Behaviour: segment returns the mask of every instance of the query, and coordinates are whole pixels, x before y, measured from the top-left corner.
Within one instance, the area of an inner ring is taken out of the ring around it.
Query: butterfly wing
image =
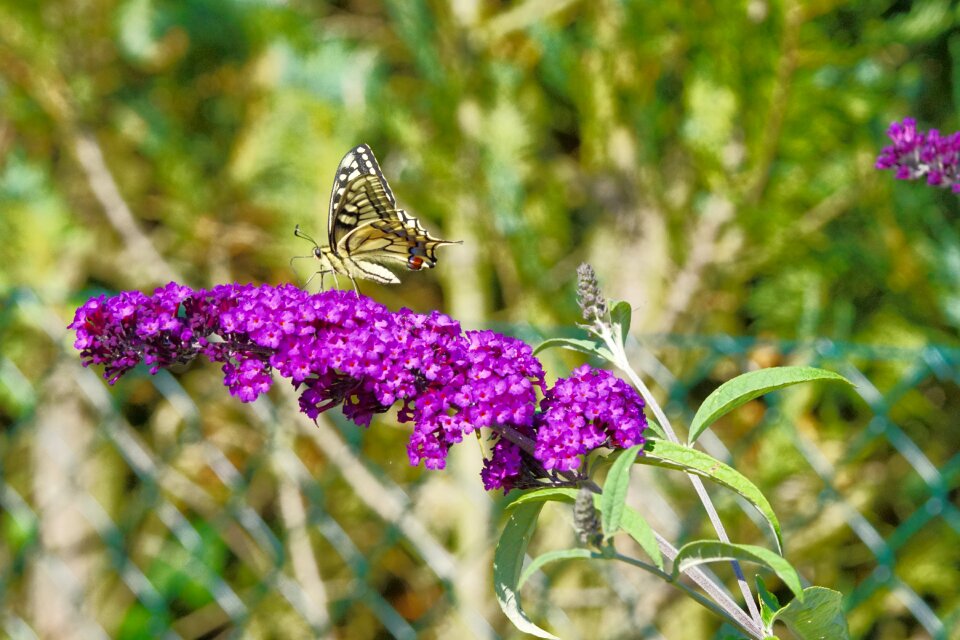
[[[347,153],[341,161],[336,173],[331,193],[328,215],[328,243],[332,250],[339,253],[342,239],[359,227],[374,220],[397,219],[396,200],[370,147],[362,143]]]
[[[374,220],[354,229],[341,239],[339,252],[354,259],[385,263],[399,263],[411,270],[418,270],[435,267],[436,261],[435,249],[439,246],[455,243],[432,237],[420,224],[418,220],[403,210],[396,210],[397,218],[388,220]]]

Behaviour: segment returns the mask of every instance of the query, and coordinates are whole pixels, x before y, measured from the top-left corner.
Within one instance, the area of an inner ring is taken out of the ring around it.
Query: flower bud
[[[599,288],[596,275],[592,267],[587,263],[582,263],[577,269],[578,283],[577,292],[578,302],[585,320],[591,324],[603,321],[607,315],[607,307],[606,302]]]

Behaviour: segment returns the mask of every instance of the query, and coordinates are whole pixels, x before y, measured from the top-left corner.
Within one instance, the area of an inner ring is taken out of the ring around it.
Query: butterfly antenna
[[[300,230],[299,224],[295,225],[294,236],[305,239],[312,243],[316,246],[318,246],[318,244],[312,237]]]

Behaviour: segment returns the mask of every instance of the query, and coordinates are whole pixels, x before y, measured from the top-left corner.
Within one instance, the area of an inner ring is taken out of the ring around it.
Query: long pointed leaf
[[[776,553],[765,548],[751,545],[727,543],[716,541],[696,541],[684,545],[679,551],[674,561],[673,575],[675,579],[678,574],[700,564],[734,560],[759,564],[772,570],[799,599],[803,599],[803,591],[798,574],[788,561]]]
[[[517,629],[525,633],[550,640],[558,640],[555,636],[539,627],[527,618],[520,605],[518,586],[523,562],[530,539],[535,528],[537,519],[543,503],[529,503],[514,509],[506,525],[496,548],[494,559],[494,578],[496,595],[501,608]]]
[[[620,344],[625,345],[628,337],[632,318],[632,307],[628,302],[622,301],[617,301],[612,304],[610,315],[616,338]]]
[[[688,439],[689,444],[695,442],[701,433],[721,416],[766,393],[799,383],[819,380],[824,381],[843,382],[852,385],[845,377],[830,371],[811,367],[791,367],[770,368],[749,372],[725,382],[708,396],[698,410],[691,424]]]
[[[577,495],[577,490],[570,488],[557,488],[551,487],[549,488],[537,489],[524,493],[507,505],[505,509],[509,511],[524,505],[535,504],[541,504],[546,502],[555,501],[567,503],[574,503]]]
[[[533,351],[534,355],[549,348],[563,348],[576,351],[590,355],[596,356],[609,361],[613,359],[613,355],[602,343],[591,340],[582,339],[560,338],[552,338],[542,341]]]
[[[761,615],[761,619],[764,624],[765,628],[772,628],[776,612],[782,609],[779,601],[773,593],[769,592],[761,576],[756,575],[755,579],[757,587],[757,593],[760,606]]]
[[[782,536],[779,522],[768,501],[759,489],[744,476],[729,466],[703,452],[664,440],[650,438],[646,445],[645,454],[637,459],[638,463],[685,471],[704,477],[735,491],[758,509],[770,525],[775,537],[778,548],[782,552]]]
[[[849,640],[850,636],[846,620],[843,614],[842,596],[839,592],[819,586],[813,586],[803,590],[803,600],[793,600],[774,615],[774,619],[784,622],[795,636],[801,640],[816,640],[827,638],[834,640]]]
[[[663,559],[653,531],[645,519],[637,512],[630,507],[626,507],[623,512],[621,522],[621,528],[633,538],[650,557],[658,568],[662,571],[664,567]]]
[[[604,555],[582,548],[577,548],[573,549],[569,549],[547,552],[534,559],[524,570],[519,580],[518,589],[523,586],[528,579],[537,571],[545,565],[551,562],[568,559],[583,558],[593,558],[604,559]]]
[[[630,478],[630,471],[637,458],[638,452],[642,449],[642,445],[636,445],[619,454],[608,473],[600,500],[602,515],[602,526],[605,540],[611,537],[620,529]]]

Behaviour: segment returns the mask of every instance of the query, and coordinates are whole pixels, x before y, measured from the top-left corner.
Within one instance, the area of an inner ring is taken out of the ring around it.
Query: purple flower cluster
[[[537,432],[535,456],[548,469],[570,470],[579,467],[581,453],[601,447],[627,448],[645,441],[642,434],[648,424],[642,410],[644,403],[636,390],[608,371],[592,369],[588,364],[574,370],[571,377],[559,380],[546,394],[541,403]]]
[[[534,417],[536,402],[535,386],[544,389],[544,374],[540,362],[533,356],[531,348],[521,341],[489,331],[472,331],[463,335],[456,346],[456,358],[448,359],[449,366],[437,370],[413,402],[412,412],[414,430],[408,445],[408,457],[413,465],[423,460],[426,468],[443,468],[448,448],[479,428],[508,425],[516,429],[530,428]]]
[[[879,156],[875,165],[877,169],[895,169],[895,178],[903,180],[913,180],[926,176],[927,184],[945,188],[949,187],[955,194],[960,192],[960,132],[943,136],[937,129],[932,129],[927,132],[918,131],[915,119],[905,118],[902,123],[893,121],[888,130],[888,134],[894,144],[884,148]]]
[[[75,330],[84,365],[105,364],[104,376],[111,384],[143,360],[152,371],[202,355],[221,364],[230,393],[247,403],[271,388],[273,370],[290,380],[299,391],[300,409],[314,420],[321,412],[338,405],[357,424],[368,426],[373,415],[397,406],[400,422],[414,422],[407,454],[412,464],[441,470],[451,447],[479,428],[490,428],[496,440],[481,476],[487,489],[511,489],[521,477],[543,478],[547,470],[567,471],[579,467],[579,457],[600,446],[628,447],[643,441],[643,401],[633,389],[607,372],[584,366],[547,389],[542,366],[524,342],[489,331],[462,332],[458,322],[437,312],[425,316],[405,309],[395,313],[368,298],[337,290],[312,295],[294,286],[221,285],[209,290],[195,290],[171,282],[150,296],[134,291],[91,299],[78,309],[70,328]],[[544,396],[537,413],[537,390]]]
[[[625,448],[645,442],[643,433],[647,426],[646,416],[643,412],[644,401],[634,388],[607,371],[594,369],[588,365],[582,365],[568,378],[561,378],[545,394],[540,404],[541,411],[535,415],[532,427],[518,430],[519,434],[533,440],[533,458],[541,464],[544,470],[570,471],[579,468],[583,454],[601,447]],[[489,489],[514,486],[524,471],[522,447],[502,437],[495,445],[491,456],[481,474],[485,486]]]

